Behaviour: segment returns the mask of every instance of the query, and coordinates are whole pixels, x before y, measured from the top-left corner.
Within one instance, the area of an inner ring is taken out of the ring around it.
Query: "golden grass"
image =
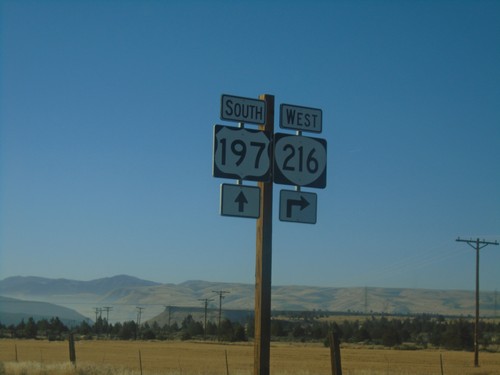
[[[4,362],[5,374],[14,375],[140,375],[139,350],[141,354],[143,375],[177,375],[226,374],[225,352],[227,355],[230,375],[251,375],[253,371],[253,344],[226,344],[195,342],[185,342],[103,341],[79,341],[75,342],[77,361],[76,371],[69,363],[69,351],[67,342],[57,342],[3,339],[0,343],[0,362]],[[473,368],[473,353],[431,350],[407,351],[343,347],[341,351],[343,375],[415,375],[440,374],[440,355],[442,355],[445,375],[500,375],[500,353],[480,353],[480,368]],[[271,375],[327,375],[331,373],[329,349],[317,344],[297,344],[271,343]],[[19,363],[15,361],[16,349]]]

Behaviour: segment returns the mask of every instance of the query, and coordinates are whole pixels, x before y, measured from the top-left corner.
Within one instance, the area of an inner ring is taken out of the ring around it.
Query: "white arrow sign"
[[[280,200],[279,217],[280,221],[296,222],[312,224],[315,224],[317,219],[317,194],[298,191],[286,190],[280,190]]]
[[[229,216],[253,218],[258,218],[260,215],[260,188],[255,186],[251,186],[228,184],[221,184],[221,202],[220,213],[224,216]]]

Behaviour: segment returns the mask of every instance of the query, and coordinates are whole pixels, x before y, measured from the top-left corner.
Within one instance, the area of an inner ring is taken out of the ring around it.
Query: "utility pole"
[[[140,307],[136,307],[137,311],[137,322],[136,337],[137,339],[137,333],[138,333],[141,322],[142,311],[146,308]]]
[[[165,305],[165,307],[168,312],[168,326],[170,329],[171,321],[171,314],[173,306],[169,305]]]
[[[459,238],[455,241],[460,242],[464,242],[476,250],[476,279],[475,302],[475,317],[474,340],[474,366],[479,368],[479,346],[478,342],[479,330],[479,250],[488,245],[499,245],[498,241],[492,242],[478,239],[474,240],[470,239],[468,240],[464,240]]]
[[[112,310],[112,307],[107,306],[102,308],[102,309],[106,311],[106,332],[108,335],[109,337],[109,311]]]
[[[364,313],[367,314],[368,310],[368,287],[365,287],[364,290]]]
[[[106,321],[109,325],[109,311],[113,309],[114,308],[110,307],[106,306],[107,307],[104,307],[101,309],[106,311]]]
[[[99,334],[100,329],[102,326],[102,308],[96,307],[95,310],[96,317],[94,326],[95,332],[98,336]],[[100,324],[98,324],[98,323],[100,319]]]
[[[494,317],[496,320],[497,316],[497,290],[495,290],[494,299]]]
[[[204,340],[206,340],[207,321],[207,316],[208,304],[210,301],[214,301],[214,299],[210,299],[207,298],[203,299],[199,299],[199,301],[203,301],[204,303]]]
[[[101,309],[97,307],[94,308],[95,312],[95,324],[97,323],[98,317],[99,312],[100,314]]]
[[[221,324],[222,306],[222,299],[225,298],[224,295],[230,293],[229,291],[220,290],[218,291],[213,291],[213,292],[218,294],[219,296],[219,307],[218,326],[218,341],[221,341]]]

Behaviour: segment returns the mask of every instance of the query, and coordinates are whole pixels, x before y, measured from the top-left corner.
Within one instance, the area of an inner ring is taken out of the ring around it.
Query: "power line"
[[[479,346],[478,342],[479,330],[479,250],[489,245],[496,245],[500,244],[496,241],[494,242],[482,240],[478,238],[475,240],[470,239],[468,240],[460,239],[460,237],[455,241],[460,242],[464,242],[476,250],[476,281],[475,304],[475,318],[474,341],[474,366],[479,368]]]
[[[428,248],[422,251],[417,251],[406,257],[404,257],[391,263],[387,263],[381,267],[373,268],[371,272],[365,273],[362,275],[356,275],[355,279],[357,283],[361,279],[365,283],[372,283],[376,281],[384,280],[392,276],[396,273],[405,272],[412,270],[421,269],[427,267],[428,265],[443,261],[449,258],[455,257],[462,252],[456,249],[442,243]]]

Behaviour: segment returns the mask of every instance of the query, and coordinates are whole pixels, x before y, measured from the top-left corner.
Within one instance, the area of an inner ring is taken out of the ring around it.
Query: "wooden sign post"
[[[270,371],[270,333],[271,311],[271,281],[272,259],[272,216],[273,194],[273,184],[272,179],[268,182],[257,182],[261,190],[260,208],[261,216],[257,219],[256,232],[256,247],[255,302],[255,321],[254,356],[254,375],[269,375]],[[274,134],[274,96],[265,94],[260,96],[266,103],[267,110],[265,124],[259,126],[259,130],[267,130],[270,134]],[[274,150],[271,150],[271,160],[274,160]]]

